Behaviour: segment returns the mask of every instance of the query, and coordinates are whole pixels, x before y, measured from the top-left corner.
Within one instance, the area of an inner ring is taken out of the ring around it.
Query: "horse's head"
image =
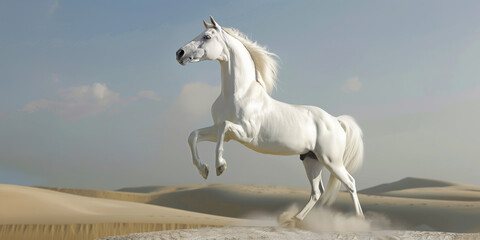
[[[184,65],[189,62],[196,62],[204,60],[218,60],[222,59],[222,55],[225,45],[223,36],[223,32],[220,25],[210,16],[211,23],[203,22],[205,27],[204,31],[190,42],[179,49],[176,53],[176,59],[180,64]]]

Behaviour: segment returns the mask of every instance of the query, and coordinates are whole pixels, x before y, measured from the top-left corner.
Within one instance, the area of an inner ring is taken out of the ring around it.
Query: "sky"
[[[310,188],[299,156],[276,156],[257,153],[233,141],[224,145],[228,169],[219,178],[212,172],[207,181],[201,177],[192,163],[187,138],[192,130],[211,125],[210,107],[220,91],[220,68],[216,61],[208,61],[181,66],[175,60],[175,51],[203,31],[202,21],[212,15],[220,25],[238,29],[279,56],[279,80],[272,97],[284,102],[317,106],[334,115],[348,114],[356,118],[364,132],[365,156],[364,165],[354,176],[359,189],[410,177],[430,178],[479,185],[480,150],[478,146],[480,105],[480,1],[284,1],[280,0],[248,1],[70,1],[55,0],[35,1],[8,1],[0,1],[0,183],[24,185],[100,189],[115,189],[134,186],[214,183],[279,185]],[[214,143],[199,143],[200,158],[214,169]]]

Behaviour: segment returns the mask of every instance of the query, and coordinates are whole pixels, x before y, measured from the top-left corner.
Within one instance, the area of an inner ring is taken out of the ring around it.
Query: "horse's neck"
[[[228,45],[229,49],[227,54],[229,54],[226,61],[220,61],[222,78],[222,95],[226,98],[241,98],[250,92],[251,88],[256,86],[256,72],[254,63],[247,49],[237,40],[230,37]]]

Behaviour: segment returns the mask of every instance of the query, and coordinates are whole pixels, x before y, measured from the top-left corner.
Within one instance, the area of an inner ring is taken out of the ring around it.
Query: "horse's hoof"
[[[283,213],[283,214],[280,215],[277,220],[279,226],[283,227],[284,228],[296,228],[300,226],[302,222],[298,217],[292,217],[291,215]]]
[[[199,172],[204,179],[207,179],[208,178],[209,170],[208,166],[207,164],[203,164],[202,167],[204,169],[200,170],[199,168]]]
[[[217,176],[220,176],[226,169],[227,168],[227,164],[225,162],[224,164],[216,168],[216,172]]]
[[[304,221],[302,220],[306,217],[302,215],[301,217],[300,214],[298,214],[295,216],[295,220],[302,221]]]

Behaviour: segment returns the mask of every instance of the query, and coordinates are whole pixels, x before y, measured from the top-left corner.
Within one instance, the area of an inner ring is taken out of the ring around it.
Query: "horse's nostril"
[[[176,56],[178,60],[179,59],[184,55],[184,51],[181,49],[180,49],[176,52]]]

